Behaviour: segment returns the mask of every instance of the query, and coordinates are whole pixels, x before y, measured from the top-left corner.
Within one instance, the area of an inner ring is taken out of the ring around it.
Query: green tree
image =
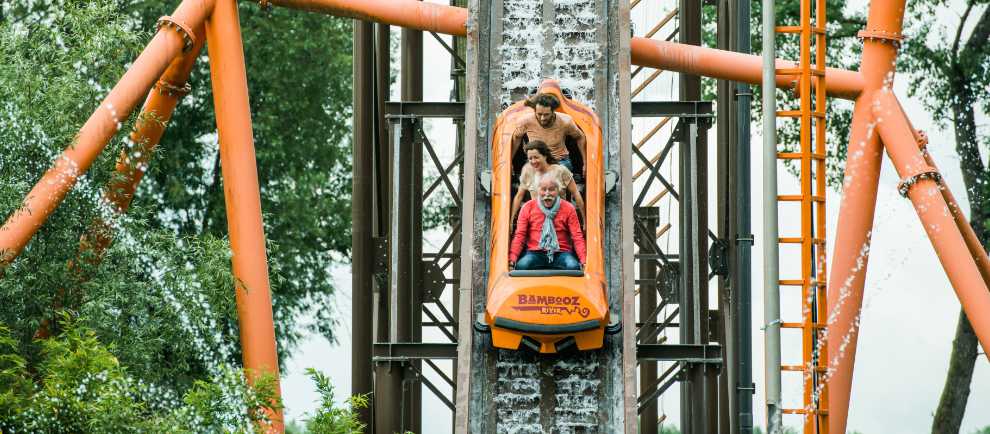
[[[79,236],[96,216],[109,214],[98,198],[111,173],[113,159],[126,141],[117,137],[9,271],[0,286],[16,303],[0,307],[3,318],[18,319],[12,326],[20,341],[27,342],[40,319],[48,315],[57,289],[67,287],[66,307],[95,314],[109,334],[120,340],[116,352],[132,350],[153,376],[157,365],[185,369],[189,375],[168,376],[184,384],[207,370],[184,357],[199,352],[176,343],[203,339],[182,339],[167,330],[188,322],[224,341],[236,342],[237,327],[226,242],[226,221],[206,52],[190,78],[193,90],[178,107],[128,215],[114,222],[116,241],[100,266],[85,270],[88,280],[80,279],[64,267],[74,255]],[[334,260],[345,260],[349,249],[350,21],[283,9],[266,12],[247,2],[240,7],[269,254],[275,319],[281,361],[305,331],[296,320],[310,313],[317,319],[304,325],[333,341],[334,318],[330,266]],[[5,180],[0,188],[0,214],[9,215],[58,152],[72,141],[75,132],[151,36],[156,18],[171,11],[179,2],[46,0],[0,5],[4,65],[0,67],[0,93],[4,98],[0,126],[0,172]],[[200,301],[195,317],[179,318],[173,305]],[[229,362],[239,361],[239,345],[208,352]],[[152,272],[156,266],[167,266],[168,273]],[[143,321],[155,318],[158,328]],[[100,297],[112,291],[109,302]],[[145,334],[130,325],[144,326]]]
[[[944,128],[951,126],[954,132],[956,151],[970,208],[970,222],[985,249],[990,243],[990,172],[979,151],[990,144],[990,131],[976,123],[977,113],[990,114],[990,8],[985,1],[968,1],[958,21],[943,25],[935,19],[937,10],[952,7],[947,1],[935,0],[909,3],[909,33],[920,37],[908,38],[901,61],[901,69],[911,73],[911,95],[920,97],[938,126]],[[946,379],[932,427],[932,433],[958,433],[967,405],[975,362],[978,356],[979,346],[974,332],[964,312],[960,310]],[[924,37],[919,35],[952,35],[952,38]]]
[[[222,190],[215,170],[217,149],[207,65],[202,61],[192,75],[194,93],[182,101],[129,214],[116,217],[100,196],[112,174],[115,156],[128,144],[125,133],[111,141],[104,152],[0,280],[0,320],[10,328],[22,364],[34,373],[43,361],[45,344],[31,341],[41,319],[51,316],[56,294],[81,325],[93,331],[134,378],[177,395],[196,390],[202,398],[219,389],[203,390],[203,385],[226,376],[226,367],[239,365],[240,353]],[[301,333],[295,319],[313,309],[317,318],[313,327],[332,340],[330,260],[345,258],[349,243],[347,146],[350,91],[349,21],[285,11],[266,14],[247,4],[242,13],[264,205],[269,239],[275,319],[283,359]],[[91,112],[150,38],[153,20],[175,6],[149,2],[50,0],[0,4],[0,195],[0,215],[8,216],[54,159],[69,143]],[[109,221],[116,239],[100,262],[76,261],[81,269],[71,270],[65,265],[76,257],[79,238],[97,217]],[[122,132],[130,129],[136,114],[121,125]]]

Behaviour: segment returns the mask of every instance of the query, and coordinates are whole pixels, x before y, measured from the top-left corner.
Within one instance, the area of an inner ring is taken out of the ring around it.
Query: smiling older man
[[[521,270],[553,269],[568,270],[579,270],[586,262],[586,246],[584,237],[575,208],[571,203],[560,199],[559,193],[562,188],[553,176],[543,176],[538,183],[538,197],[530,200],[520,210],[514,235],[511,244],[509,256],[509,267]],[[522,253],[525,246],[526,252]]]

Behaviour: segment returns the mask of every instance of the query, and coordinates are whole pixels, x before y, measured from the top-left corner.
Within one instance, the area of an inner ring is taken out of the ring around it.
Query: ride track
[[[206,40],[209,52],[221,156],[244,365],[251,380],[258,371],[278,374],[265,246],[245,70],[236,0],[184,0],[172,14],[161,19],[156,35],[79,131],[77,140],[65,150],[0,228],[0,273],[7,268],[105,147],[121,120],[126,119],[146,95],[143,113],[154,112],[159,119],[167,119],[184,91],[188,68]],[[855,326],[862,304],[865,269],[863,250],[869,245],[883,149],[901,176],[900,193],[911,200],[985,352],[990,358],[990,261],[926,151],[924,134],[914,129],[891,88],[904,15],[904,0],[872,0],[865,30],[859,32],[864,44],[860,72],[827,68],[822,81],[827,95],[856,100],[828,293],[829,320],[825,337],[829,354],[840,354],[839,347],[844,345],[846,357],[828,361],[832,375],[827,377],[829,433],[845,433],[857,335]],[[597,32],[605,31],[599,63],[607,72],[588,69],[594,83],[581,98],[597,107],[609,140],[606,150],[607,169],[619,173],[618,194],[606,200],[606,251],[623,253],[607,270],[610,308],[628,325],[632,323],[631,177],[627,146],[629,113],[628,64],[632,64],[753,84],[761,83],[762,63],[757,56],[641,38],[628,39],[628,3],[598,0]],[[261,4],[288,7],[467,37],[469,56],[468,134],[464,188],[474,205],[465,209],[462,218],[474,226],[463,234],[463,245],[476,247],[486,234],[487,216],[475,177],[488,158],[485,146],[497,102],[519,97],[518,90],[495,85],[487,74],[500,70],[485,21],[492,18],[490,1],[472,0],[469,10],[409,0],[262,0]],[[463,286],[460,310],[459,362],[469,364],[458,370],[458,394],[455,431],[470,432],[498,412],[479,411],[486,370],[498,367],[483,341],[473,338],[471,323],[483,297],[471,295],[484,264],[484,255],[467,255],[462,263]],[[554,361],[562,369],[583,372],[601,380],[600,391],[612,401],[595,405],[601,428],[610,431],[635,432],[635,363],[631,327],[626,326],[621,341],[607,339],[605,349],[577,357],[596,360],[575,368],[583,362]],[[107,200],[124,213],[142,174],[140,160],[124,152],[118,160],[119,183],[107,189]],[[776,60],[776,85],[805,92],[821,80],[793,80],[796,63]],[[141,155],[148,156],[159,141],[161,125],[139,121],[133,133]],[[111,240],[87,240],[84,236],[79,248],[99,253]],[[553,423],[557,414],[540,409],[539,424]],[[579,71],[564,63],[554,73],[563,74]],[[487,360],[487,368],[470,364],[475,358]],[[274,429],[281,431],[281,415],[276,413]],[[506,360],[530,357],[512,352]],[[842,302],[845,309],[831,309]]]

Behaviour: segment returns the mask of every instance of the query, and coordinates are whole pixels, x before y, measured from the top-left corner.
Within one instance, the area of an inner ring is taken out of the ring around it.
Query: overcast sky
[[[960,305],[909,201],[896,194],[898,176],[885,158],[881,175],[863,313],[848,428],[865,434],[929,432],[945,376]],[[315,367],[329,374],[338,388],[338,400],[350,392],[350,267],[345,265],[335,267],[335,284],[339,291],[336,302],[341,323],[338,346],[331,346],[320,336],[311,336],[304,340],[287,367],[282,383],[287,418],[298,419],[317,408],[318,399],[312,383],[305,377],[304,368]],[[758,388],[754,401],[757,425],[764,425],[762,303],[762,219],[760,137],[753,135],[753,221],[756,243],[753,250],[753,329],[754,379]],[[931,139],[930,150],[950,187],[968,211],[951,129],[938,130],[918,101],[907,97],[905,77],[899,77],[894,88],[915,126],[926,131]],[[450,96],[449,56],[430,35],[425,36],[425,100],[446,101]],[[962,433],[967,433],[990,423],[990,365],[982,354],[977,361],[970,398]],[[424,388],[424,433],[450,432],[450,412]],[[447,120],[428,123],[430,140],[440,149],[440,157],[445,163],[452,159],[453,128]],[[646,91],[646,99],[669,99],[676,84],[673,74],[665,73]],[[662,17],[676,2],[666,0],[662,2],[644,2],[637,8],[647,8],[637,30]],[[828,246],[831,253],[840,194],[831,190],[828,195]],[[665,394],[660,406],[676,425],[678,400],[675,388]],[[785,337],[784,362],[800,355],[799,341]],[[796,401],[801,396],[798,383],[784,380],[784,399]],[[778,172],[781,191],[796,187],[797,181],[782,168]],[[785,236],[786,223],[798,214],[780,207],[781,236]],[[944,8],[939,20],[950,25],[959,19],[953,8]],[[797,262],[782,252],[781,270],[799,270]],[[442,233],[427,234],[427,247],[442,241]],[[640,137],[648,126],[636,122],[633,137]],[[848,6],[866,8],[865,2],[854,2]],[[981,115],[977,122],[986,126],[987,118]],[[792,426],[801,423],[798,418],[787,420]],[[786,317],[788,299],[783,300]],[[664,131],[655,141],[663,140]],[[662,204],[661,215],[667,214]]]

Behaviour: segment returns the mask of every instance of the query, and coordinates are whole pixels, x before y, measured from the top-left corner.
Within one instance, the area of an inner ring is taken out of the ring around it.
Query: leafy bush
[[[321,404],[314,416],[306,421],[306,430],[311,433],[318,434],[361,434],[365,426],[359,422],[357,411],[368,407],[368,397],[363,395],[352,396],[348,399],[346,408],[339,408],[334,405],[334,388],[327,376],[317,370],[310,368],[306,371],[316,384],[319,393],[321,397]]]
[[[275,382],[270,376],[261,378],[249,387],[240,369],[224,367],[220,376],[210,381],[196,381],[180,400],[169,390],[145,383],[131,376],[107,347],[101,344],[93,331],[77,323],[62,322],[62,334],[40,342],[42,348],[36,372],[29,372],[8,327],[0,324],[0,402],[0,432],[68,433],[73,432],[102,433],[135,432],[163,433],[226,432],[263,432],[269,423],[267,413],[281,407],[275,396]]]

